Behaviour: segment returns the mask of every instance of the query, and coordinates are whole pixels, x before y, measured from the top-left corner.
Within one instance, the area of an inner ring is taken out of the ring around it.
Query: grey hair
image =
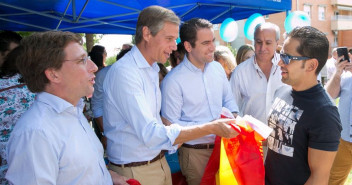
[[[170,22],[178,25],[180,24],[180,20],[178,16],[171,10],[164,8],[160,6],[149,6],[141,11],[138,18],[136,29],[135,40],[136,44],[138,44],[142,41],[143,37],[143,28],[144,26],[148,27],[153,37],[154,36],[163,28],[165,22]]]
[[[276,35],[276,40],[277,42],[280,38],[280,28],[275,24],[269,22],[265,22],[265,23],[258,24],[255,28],[254,37],[255,38],[257,34],[257,32],[263,29],[273,29],[275,31]]]

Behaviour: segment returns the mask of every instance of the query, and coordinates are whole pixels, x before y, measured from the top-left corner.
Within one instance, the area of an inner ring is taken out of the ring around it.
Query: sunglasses
[[[300,56],[289,56],[291,55],[281,53],[280,56],[281,60],[285,63],[284,64],[288,65],[289,64],[291,60],[307,60],[312,58]]]

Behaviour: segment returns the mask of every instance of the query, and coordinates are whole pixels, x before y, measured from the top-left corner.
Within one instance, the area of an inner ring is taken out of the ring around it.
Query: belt
[[[118,164],[112,163],[110,160],[110,162],[112,165],[124,168],[127,167],[135,167],[149,164],[154,162],[158,160],[163,158],[165,154],[165,152],[163,149],[157,156],[152,159],[148,161],[134,162],[129,163],[125,164]]]
[[[182,147],[197,149],[212,149],[214,148],[214,144],[202,144],[190,145],[185,143],[181,145],[183,146]]]

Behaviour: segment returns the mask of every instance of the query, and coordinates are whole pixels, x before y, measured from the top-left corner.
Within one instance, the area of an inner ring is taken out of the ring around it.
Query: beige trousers
[[[213,149],[197,149],[182,147],[180,147],[179,152],[179,160],[182,173],[186,178],[188,185],[199,185],[203,176],[205,168],[212,153]]]
[[[332,167],[330,172],[329,185],[344,185],[345,182],[352,168],[352,143],[340,139],[340,142],[338,150]]]
[[[142,185],[172,185],[171,172],[168,164],[164,156],[163,158],[159,160],[149,164],[136,167],[124,167],[124,168],[113,165],[109,162],[108,167],[109,169],[114,171],[120,175],[138,180]]]

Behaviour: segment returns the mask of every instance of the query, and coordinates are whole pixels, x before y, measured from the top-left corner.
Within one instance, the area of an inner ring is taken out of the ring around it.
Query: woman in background
[[[236,60],[233,54],[229,48],[225,46],[217,46],[215,51],[214,54],[214,60],[220,63],[224,69],[226,74],[227,78],[230,79],[232,71],[235,69],[236,65]]]
[[[254,48],[253,46],[249,44],[244,44],[246,45],[243,45],[239,48],[237,53],[236,58],[237,65],[239,65],[239,64],[253,56],[254,56],[255,52],[254,54]]]
[[[3,64],[0,68],[0,155],[1,159],[0,172],[0,185],[8,184],[7,180],[5,179],[5,175],[7,171],[6,148],[11,133],[17,121],[21,116],[30,106],[33,102],[35,98],[35,94],[29,91],[22,78],[20,74],[16,65],[16,59],[20,52],[20,48],[16,48],[7,55],[5,60]]]

